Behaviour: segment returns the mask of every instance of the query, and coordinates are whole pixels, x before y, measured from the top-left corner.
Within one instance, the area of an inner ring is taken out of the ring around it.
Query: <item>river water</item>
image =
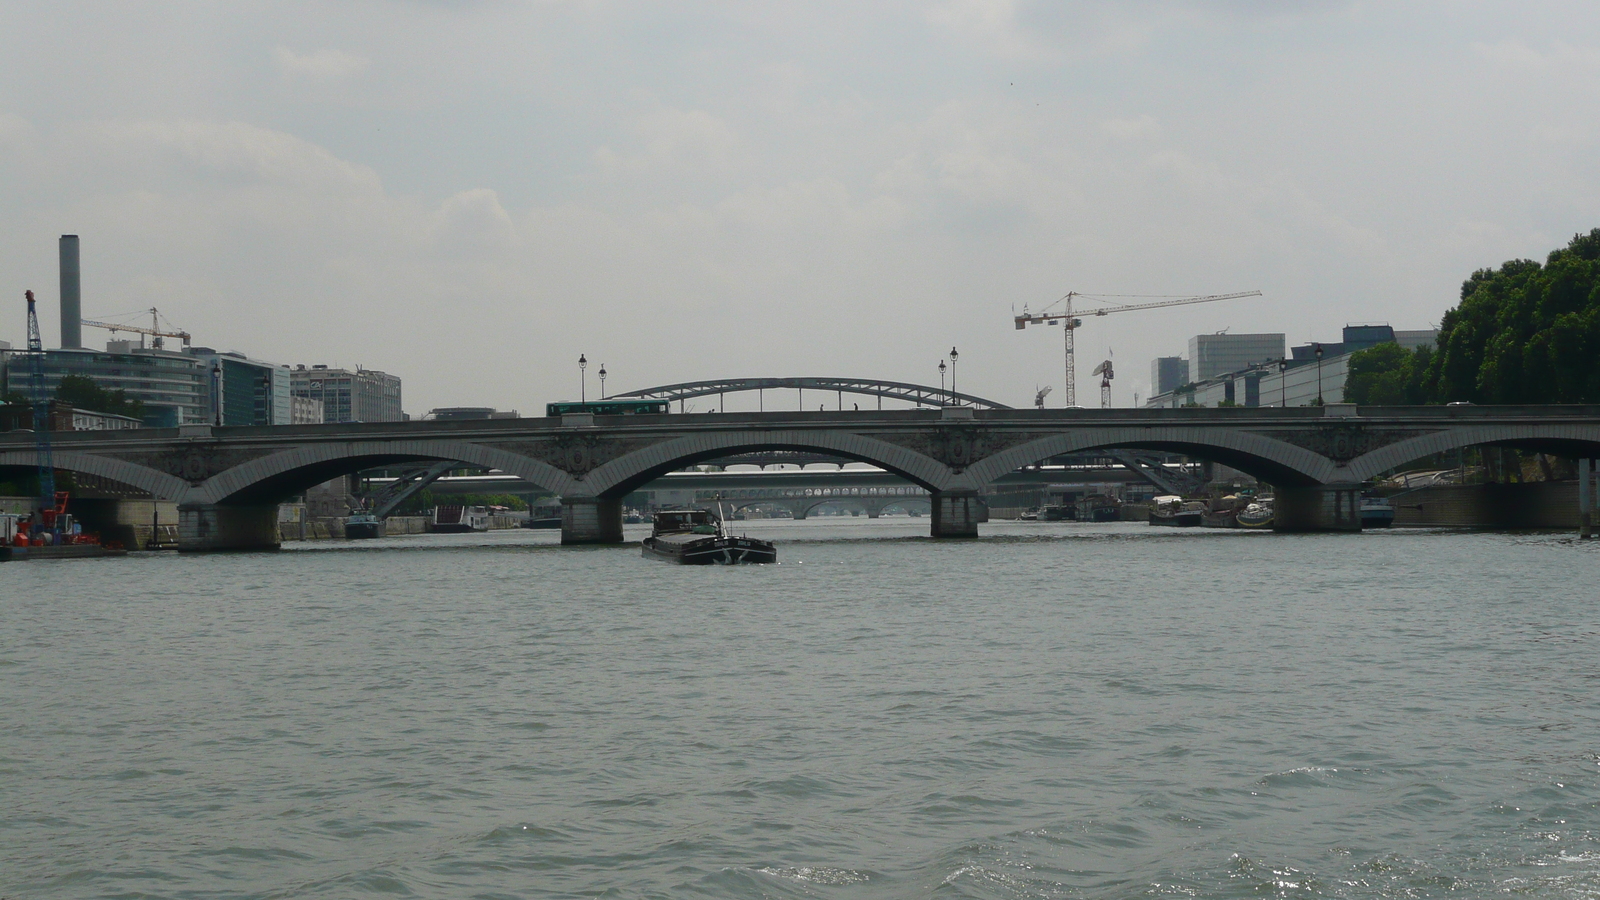
[[[717,898],[1600,897],[1600,546],[1565,536],[1413,531],[1301,536],[1064,523],[992,523],[979,541],[930,541],[925,519],[748,522],[747,532],[779,541],[780,565],[694,569],[640,559],[637,548],[560,548],[552,532],[438,536],[296,546],[279,553],[5,564],[0,573],[0,898],[712,897]]]

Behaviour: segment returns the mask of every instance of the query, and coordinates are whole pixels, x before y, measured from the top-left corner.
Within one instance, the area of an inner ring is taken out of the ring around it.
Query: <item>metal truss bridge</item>
[[[867,379],[812,377],[790,377],[786,378],[744,378],[691,382],[653,387],[630,392],[613,394],[606,399],[637,399],[678,401],[681,406],[684,401],[696,398],[754,391],[760,394],[767,390],[796,390],[800,395],[799,408],[804,409],[804,392],[810,390],[824,394],[835,393],[841,410],[843,394],[871,396],[878,398],[879,409],[884,398],[908,402],[927,407],[966,406],[981,409],[1011,409],[1006,405],[971,395],[924,385]]]

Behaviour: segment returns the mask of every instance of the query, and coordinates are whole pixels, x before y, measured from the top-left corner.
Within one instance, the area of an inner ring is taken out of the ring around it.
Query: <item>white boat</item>
[[[1385,497],[1373,496],[1365,496],[1360,500],[1359,513],[1362,528],[1382,528],[1391,526],[1395,518],[1395,509],[1391,501]]]
[[[442,505],[435,507],[430,529],[433,533],[459,533],[488,531],[491,519],[491,513],[486,507],[476,506]]]

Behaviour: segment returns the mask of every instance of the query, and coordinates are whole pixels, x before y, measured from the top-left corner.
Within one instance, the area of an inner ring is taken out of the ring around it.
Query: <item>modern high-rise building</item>
[[[319,400],[323,405],[323,420],[328,423],[404,421],[401,403],[401,378],[383,372],[358,367],[354,371],[322,365],[298,365],[290,372],[292,396]]]
[[[135,347],[129,341],[111,341],[106,351],[64,348],[45,351],[42,369],[47,391],[53,395],[65,376],[89,377],[102,389],[110,391],[122,390],[130,400],[142,401],[145,409],[144,423],[153,427],[170,427],[182,424],[198,424],[212,421],[207,400],[207,371],[200,360],[184,353]],[[26,355],[10,352],[2,354],[6,371],[2,380],[14,391],[27,391],[28,367]]]
[[[283,425],[292,423],[291,408],[290,374],[287,367],[249,358],[237,352],[220,352],[204,347],[194,347],[186,351],[202,363],[206,374],[204,396],[212,420],[226,426],[257,425]],[[220,386],[220,400],[215,392]]]
[[[1284,334],[1210,334],[1193,336],[1189,342],[1188,381],[1198,383],[1217,376],[1246,369],[1257,364],[1283,358],[1285,354],[1286,339]]]
[[[1181,357],[1160,357],[1152,360],[1151,376],[1152,395],[1166,393],[1171,391],[1188,381],[1188,361]]]

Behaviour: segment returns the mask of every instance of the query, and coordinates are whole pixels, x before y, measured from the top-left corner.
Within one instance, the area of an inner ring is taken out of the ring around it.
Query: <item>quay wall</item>
[[[305,540],[344,540],[344,517],[307,517],[302,520],[279,521],[280,539],[285,542]],[[430,516],[392,516],[385,519],[385,536],[392,536],[429,533]],[[489,530],[500,530],[518,528],[522,521],[521,517],[503,516],[492,516]]]
[[[1521,529],[1569,529],[1578,527],[1577,481],[1561,481],[1508,484],[1447,485],[1391,494],[1396,511],[1395,525],[1423,527],[1471,527]]]

